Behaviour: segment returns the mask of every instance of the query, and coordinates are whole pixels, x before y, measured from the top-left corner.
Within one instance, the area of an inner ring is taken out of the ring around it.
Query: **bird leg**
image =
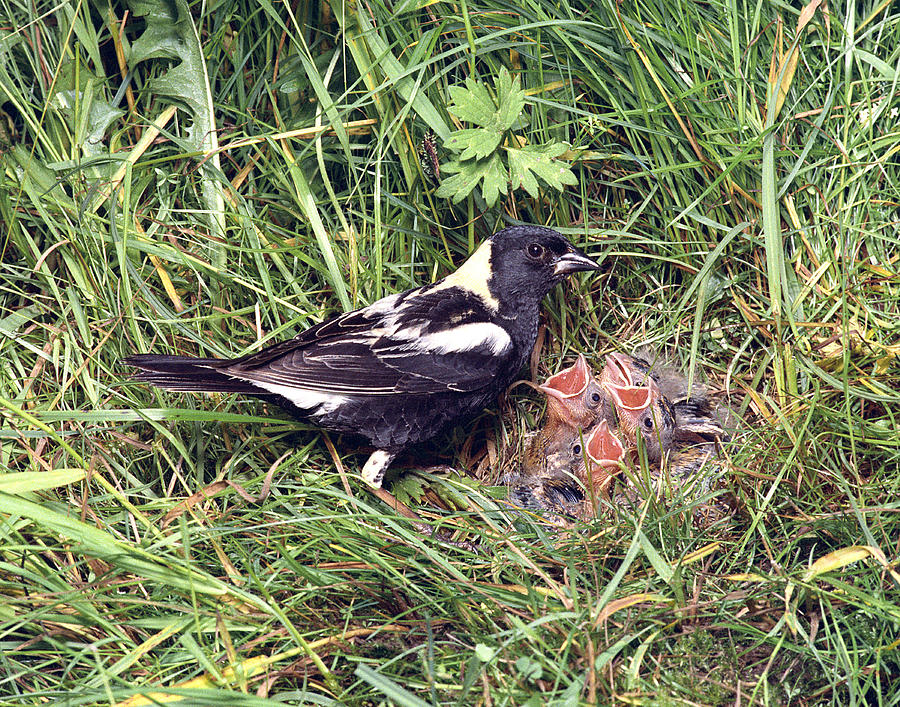
[[[396,455],[385,450],[377,450],[372,453],[363,467],[362,472],[362,478],[369,486],[376,489],[380,489],[385,472]]]

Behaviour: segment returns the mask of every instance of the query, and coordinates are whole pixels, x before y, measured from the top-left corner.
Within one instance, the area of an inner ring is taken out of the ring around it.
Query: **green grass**
[[[809,10],[778,2],[516,3],[198,3],[167,18],[163,3],[18,3],[0,0],[0,417],[0,704],[119,704],[141,693],[184,704],[393,704],[896,705],[900,616],[896,561],[900,542],[900,335],[900,73],[900,15],[894,2],[843,3]],[[707,528],[691,523],[690,498],[678,497],[564,533],[503,509],[491,488],[541,415],[539,398],[522,385],[502,405],[407,457],[410,467],[446,462],[471,471],[462,479],[411,471],[395,489],[424,521],[458,543],[441,543],[364,490],[355,475],[363,458],[348,441],[326,438],[260,403],[230,397],[171,394],[125,383],[120,360],[131,351],[233,356],[290,336],[322,318],[447,274],[485,236],[513,219],[560,228],[604,264],[602,272],[557,289],[546,301],[539,378],[582,350],[596,363],[605,352],[649,345],[724,392],[743,420],[721,475],[735,513]],[[519,189],[487,211],[477,196],[452,205],[424,182],[415,147],[429,128],[442,139],[459,126],[448,111],[449,91],[470,76],[492,87],[503,66],[519,77],[527,96],[522,120],[512,128],[523,145],[565,142],[578,185],[533,196]]]

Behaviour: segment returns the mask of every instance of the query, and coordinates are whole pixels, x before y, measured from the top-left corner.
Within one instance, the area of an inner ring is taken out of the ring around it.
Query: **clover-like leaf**
[[[516,148],[503,146],[504,138],[519,119],[525,105],[525,92],[521,87],[520,79],[503,66],[495,83],[493,96],[484,83],[467,77],[464,87],[450,87],[451,104],[448,109],[461,120],[474,124],[474,127],[454,131],[446,141],[445,146],[458,155],[442,167],[442,171],[453,176],[445,178],[436,192],[437,197],[450,198],[457,204],[468,196],[480,183],[482,195],[487,206],[492,207],[508,190],[511,179],[513,188],[524,188],[533,198],[539,195],[539,179],[560,190],[577,182],[569,167],[553,159],[566,150],[566,146],[560,143],[543,146]]]
[[[502,131],[508,130],[518,118],[524,107],[525,101],[525,93],[520,84],[519,76],[512,77],[507,68],[502,66],[497,84],[498,110],[496,116],[497,128]]]
[[[471,78],[466,78],[466,88],[452,85],[449,89],[451,102],[448,108],[450,112],[457,116],[460,120],[482,126],[488,126],[493,120],[497,110],[496,104],[484,84]]]
[[[481,160],[453,161],[444,166],[444,171],[454,174],[443,180],[435,195],[440,198],[452,198],[454,203],[458,203],[471,193],[480,182],[482,183],[481,192],[486,204],[491,208],[496,202],[498,197],[506,193],[509,178],[508,173],[500,158],[499,154],[495,152],[489,158]]]
[[[513,148],[505,148],[509,165],[511,182],[513,189],[521,187],[525,189],[531,197],[536,198],[538,194],[538,184],[535,176],[539,178],[555,189],[562,190],[565,185],[577,185],[577,179],[567,165],[554,159],[568,148],[562,143],[554,143],[545,146],[527,146],[521,149]]]
[[[499,132],[483,128],[473,128],[454,131],[450,136],[445,144],[450,149],[463,152],[459,155],[459,160],[482,159],[492,154],[499,146],[502,136]]]
[[[411,474],[405,474],[397,481],[392,485],[392,491],[397,499],[406,504],[415,503],[420,503],[425,495],[425,483],[421,478]]]

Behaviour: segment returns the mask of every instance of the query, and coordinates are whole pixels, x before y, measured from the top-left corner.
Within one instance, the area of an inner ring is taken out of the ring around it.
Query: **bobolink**
[[[428,440],[450,424],[481,410],[509,385],[530,356],[537,336],[540,302],[553,286],[574,272],[598,269],[598,265],[554,230],[536,226],[517,226],[504,229],[487,239],[457,271],[434,283],[382,298],[368,306],[321,323],[289,340],[232,360],[146,354],[125,358],[125,363],[140,369],[133,379],[175,391],[238,392],[270,400],[328,430],[364,436],[375,448],[362,469],[363,480],[379,488],[386,469],[397,454],[412,444]]]

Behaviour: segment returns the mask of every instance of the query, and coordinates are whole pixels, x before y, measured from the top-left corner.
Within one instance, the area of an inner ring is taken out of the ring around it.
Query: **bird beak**
[[[596,262],[589,258],[580,251],[576,249],[561,256],[557,259],[554,268],[554,276],[567,275],[572,273],[581,271],[598,270],[600,267]]]
[[[605,466],[615,465],[625,456],[625,449],[621,442],[610,430],[605,420],[601,420],[595,427],[586,443],[586,449],[589,457],[594,463]]]
[[[612,353],[606,356],[606,365],[601,375],[603,380],[609,384],[621,387],[634,385],[634,379],[631,367],[632,359],[627,355],[616,353]]]
[[[646,386],[623,386],[612,384],[607,384],[606,388],[610,394],[617,408],[626,411],[639,413],[646,409],[651,403],[653,399],[653,387],[652,383]]]
[[[570,367],[563,370],[547,379],[543,385],[537,387],[546,394],[559,399],[563,399],[577,395],[584,391],[589,382],[590,370],[583,354],[579,354],[577,361]]]

